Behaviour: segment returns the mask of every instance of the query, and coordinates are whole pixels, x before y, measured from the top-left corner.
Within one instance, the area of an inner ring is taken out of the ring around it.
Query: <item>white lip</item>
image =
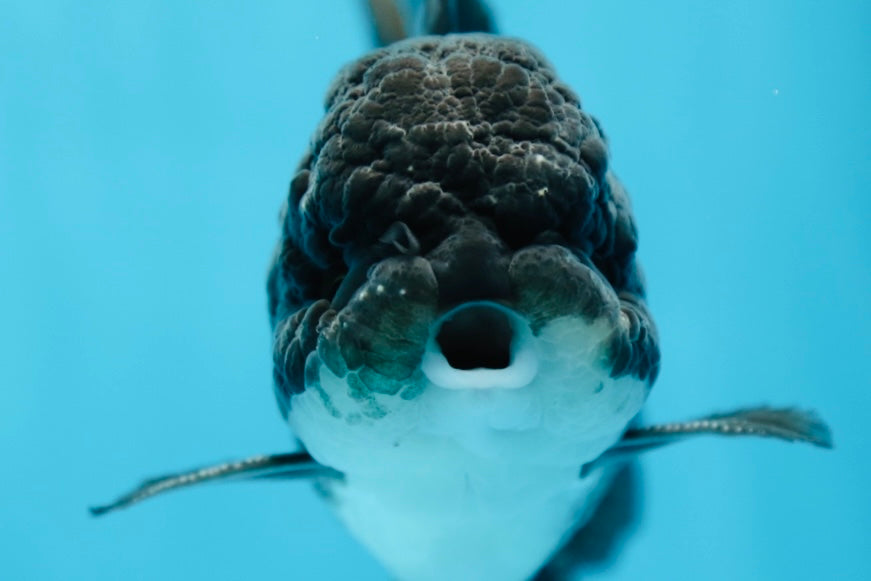
[[[434,322],[421,363],[421,370],[431,383],[446,389],[519,389],[532,382],[538,373],[539,359],[534,346],[534,337],[527,321],[515,311],[499,304],[487,301],[465,303],[453,309]],[[443,322],[450,318],[459,311],[475,306],[485,306],[500,310],[507,315],[511,325],[512,337],[510,348],[510,364],[505,369],[495,369],[481,368],[465,370],[452,367],[445,357],[436,341],[436,336]]]

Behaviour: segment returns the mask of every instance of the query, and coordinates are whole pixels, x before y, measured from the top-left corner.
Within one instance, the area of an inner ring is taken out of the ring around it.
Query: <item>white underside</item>
[[[442,381],[438,372],[419,375],[426,388],[414,399],[377,395],[368,403],[351,397],[346,382],[321,365],[320,386],[293,397],[289,418],[291,426],[316,460],[344,472],[345,482],[330,487],[338,515],[361,542],[400,580],[524,580],[534,573],[570,533],[587,519],[611,477],[600,470],[579,479],[579,469],[611,446],[640,409],[646,395],[645,383],[630,377],[611,379],[602,364],[601,348],[610,331],[605,325],[589,325],[578,317],[553,320],[534,338],[530,333],[517,348],[538,359],[526,385],[495,375],[491,388],[477,381],[466,389],[439,387],[427,377]],[[498,370],[497,374],[529,373],[527,368]]]

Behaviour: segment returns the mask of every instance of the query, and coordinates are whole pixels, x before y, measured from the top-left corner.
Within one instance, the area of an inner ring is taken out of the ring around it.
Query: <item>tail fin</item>
[[[481,32],[492,33],[496,32],[495,26],[492,15],[485,2],[477,0],[425,0],[425,34],[441,35],[453,33]]]
[[[408,6],[400,6],[398,0],[366,0],[372,21],[375,42],[379,46],[384,46],[414,35],[414,31],[420,27],[419,34],[428,35],[442,35],[454,33],[485,32],[495,34],[496,30],[492,14],[483,0],[422,0],[423,8],[422,27],[413,26],[413,19],[408,16],[410,11]]]

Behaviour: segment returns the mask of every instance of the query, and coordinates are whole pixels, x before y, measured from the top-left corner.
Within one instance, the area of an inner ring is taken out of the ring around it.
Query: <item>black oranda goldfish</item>
[[[274,379],[279,409],[306,452],[256,457],[147,481],[112,504],[91,509],[98,515],[178,487],[222,478],[278,476],[313,479],[342,521],[391,573],[403,580],[482,580],[563,579],[594,555],[588,538],[599,548],[617,540],[627,521],[606,506],[631,506],[631,462],[640,453],[696,434],[757,435],[831,447],[829,429],[815,414],[790,408],[748,408],[685,422],[644,427],[639,415],[660,368],[659,344],[636,257],[637,233],[627,194],[610,168],[606,136],[541,53],[525,42],[494,35],[489,12],[478,0],[428,1],[425,10],[425,36],[405,39],[409,25],[392,0],[369,2],[380,48],[345,67],[329,89],[325,115],[293,179],[281,219],[281,236],[268,278],[269,315],[274,334]]]

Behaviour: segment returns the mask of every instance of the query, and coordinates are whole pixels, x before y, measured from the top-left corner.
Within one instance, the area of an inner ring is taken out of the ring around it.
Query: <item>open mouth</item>
[[[447,388],[520,388],[532,381],[538,370],[538,358],[534,350],[532,333],[527,322],[513,310],[491,302],[469,302],[451,310],[435,322],[422,362],[422,371],[434,384]]]
[[[436,335],[436,342],[451,368],[462,370],[468,370],[480,368],[489,369],[504,369],[510,366],[511,358],[512,325],[505,311],[485,304],[474,304],[455,311],[442,322]]]

